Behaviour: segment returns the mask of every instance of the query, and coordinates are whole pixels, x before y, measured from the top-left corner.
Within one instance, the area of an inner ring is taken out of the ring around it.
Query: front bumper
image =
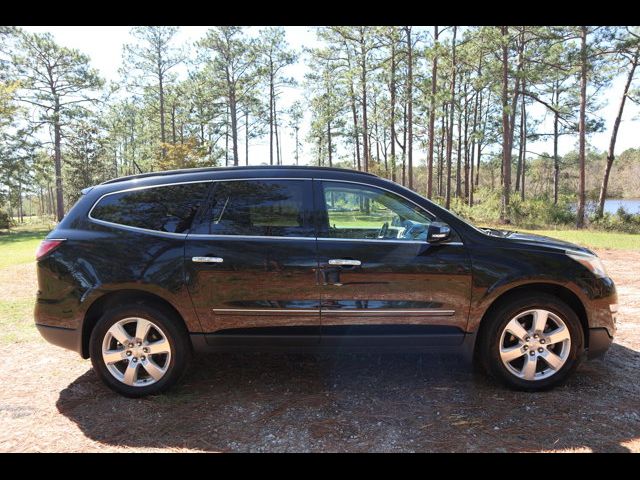
[[[37,329],[43,338],[50,343],[57,346],[74,351],[81,354],[81,334],[80,330],[36,324]]]

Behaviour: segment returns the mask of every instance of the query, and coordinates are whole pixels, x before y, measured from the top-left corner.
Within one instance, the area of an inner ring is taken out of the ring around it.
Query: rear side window
[[[216,182],[209,208],[203,218],[202,224],[194,227],[192,233],[247,236],[295,236],[314,237],[314,231],[310,223],[311,182],[303,180],[248,180],[246,181],[224,181]]]
[[[189,229],[198,209],[205,201],[210,183],[193,183],[147,188],[111,194],[103,197],[90,213],[92,218],[113,223],[163,232],[178,233],[186,233]]]

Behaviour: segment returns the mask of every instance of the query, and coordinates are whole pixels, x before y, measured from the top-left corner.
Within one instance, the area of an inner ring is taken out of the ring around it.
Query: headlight
[[[591,271],[595,275],[603,278],[608,276],[605,270],[604,266],[601,261],[597,256],[573,251],[566,251],[565,253],[574,260],[581,264]]]

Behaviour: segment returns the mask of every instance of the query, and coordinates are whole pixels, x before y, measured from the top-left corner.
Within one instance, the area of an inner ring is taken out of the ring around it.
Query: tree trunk
[[[476,138],[476,134],[478,126],[478,107],[482,102],[482,97],[481,92],[476,92],[474,104],[474,108],[472,130],[472,140],[470,158],[469,192],[468,201],[468,205],[472,208],[474,201],[473,195],[474,193],[474,177],[475,171],[474,166],[475,154],[475,150],[477,141]]]
[[[363,143],[364,168],[365,172],[369,172],[369,154],[368,131],[367,106],[367,69],[366,60],[365,41],[362,31],[360,36],[361,48],[361,67],[362,107]]]
[[[384,159],[385,175],[388,180],[389,177],[389,167],[388,162],[387,141],[387,131],[385,127],[383,125],[383,155]]]
[[[509,78],[508,71],[509,64],[508,59],[508,45],[507,41],[504,37],[508,37],[508,26],[502,26],[501,31],[503,36],[502,57],[502,105],[503,149],[502,175],[503,179],[502,192],[502,200],[500,218],[503,223],[507,222],[509,218],[509,199],[511,184],[511,146],[510,141],[511,137],[510,130],[511,123],[510,122],[509,110],[508,82]]]
[[[525,197],[525,187],[526,165],[526,156],[527,134],[527,125],[526,106],[524,96],[522,98],[522,131],[521,135],[522,151],[521,167],[520,188],[520,192],[521,200],[524,201]]]
[[[579,182],[578,203],[576,228],[584,228],[585,206],[586,201],[585,194],[585,171],[586,137],[586,121],[587,81],[587,40],[588,28],[585,26],[581,26],[581,47],[580,56],[581,62],[580,103],[579,126]]]
[[[160,113],[160,118],[161,140],[162,145],[161,154],[163,159],[166,155],[166,149],[165,145],[166,140],[165,131],[165,121],[164,98],[164,93],[163,76],[160,72],[158,76],[159,86],[159,91]]]
[[[58,95],[55,96],[54,117],[54,161],[55,173],[56,195],[56,207],[57,221],[60,222],[64,216],[64,211],[63,188],[61,158],[61,136],[60,113],[60,105]]]
[[[228,166],[229,162],[229,104],[226,105],[225,132],[225,166]]]
[[[246,107],[245,110],[245,162],[248,167],[249,164],[249,116],[248,107]]]
[[[20,223],[24,223],[24,212],[22,194],[22,183],[18,181],[18,213],[19,221]]]
[[[608,181],[614,158],[615,147],[618,131],[625,105],[627,95],[638,63],[640,50],[636,50],[627,79],[618,111],[611,136],[605,169],[601,186],[597,211],[597,216],[602,218],[607,194]]]
[[[408,108],[407,117],[407,138],[408,180],[408,185],[409,189],[413,189],[413,108],[413,65],[412,50],[411,27],[407,26],[405,28],[407,35],[407,60],[408,64],[407,81],[407,110]]]
[[[230,112],[231,122],[231,134],[232,138],[233,158],[233,165],[237,167],[239,163],[238,150],[238,139],[237,116],[237,112],[236,93],[234,88],[231,92]]]
[[[403,111],[403,140],[401,150],[402,148],[402,185],[405,186],[406,184],[406,156],[407,134],[407,105],[405,100]]]
[[[514,190],[519,193],[520,189],[520,183],[522,170],[523,148],[523,137],[524,115],[524,97],[523,99],[520,111],[520,118],[519,139],[519,143],[518,160],[516,174],[516,182]]]
[[[333,166],[332,155],[332,146],[331,127],[331,123],[329,120],[327,123],[327,134],[328,150],[328,154],[329,166],[331,167]]]
[[[467,83],[465,83],[465,92],[464,125],[464,162],[463,193],[463,197],[465,201],[468,197],[469,193],[469,154],[468,137],[469,115],[469,102],[467,98]]]
[[[353,86],[353,82],[351,80],[350,85],[350,95],[352,111],[353,120],[354,128],[354,132],[355,150],[357,165],[357,170],[361,171],[361,164],[360,149],[359,136],[358,121],[356,105],[355,98],[355,94]]]
[[[296,124],[295,131],[295,140],[296,144],[295,147],[295,155],[296,165],[300,164],[299,163],[299,145],[298,134],[299,128]]]
[[[484,122],[481,119],[482,125],[482,133],[481,138],[479,138],[477,142],[478,148],[478,155],[476,171],[475,184],[476,188],[479,187],[479,179],[481,160],[481,154],[484,137],[484,134],[486,130],[486,124],[487,124],[491,95],[490,90],[487,94],[487,105]],[[479,107],[479,118],[482,119],[482,102],[480,102]]]
[[[441,135],[439,147],[438,166],[438,196],[443,198],[444,194],[443,180],[444,174],[443,176],[445,157],[444,159],[445,151],[445,136],[448,131],[448,106],[446,102],[443,106],[443,114],[441,118]]]
[[[376,162],[380,163],[380,152],[379,129],[378,112],[378,108],[377,110],[378,104],[377,99],[378,98],[374,97],[374,116],[375,120],[374,129],[375,133],[376,155]]]
[[[274,130],[275,134],[276,152],[276,161],[277,165],[282,165],[282,160],[281,156],[280,147],[278,128],[276,100],[274,96],[273,103],[273,107],[274,111],[273,112]]]
[[[391,56],[390,87],[390,106],[391,110],[390,114],[391,144],[391,161],[392,181],[396,182],[396,143],[395,116],[396,94],[396,83],[395,78],[396,68],[395,47],[395,43],[392,42]]]
[[[434,26],[434,50],[435,48],[432,70],[431,95],[429,117],[429,147],[428,154],[427,177],[427,198],[432,199],[433,166],[433,160],[435,137],[435,96],[437,89],[437,70],[438,56],[437,52],[438,42],[438,26]]]
[[[172,143],[175,145],[177,143],[176,130],[176,121],[175,123],[176,108],[175,101],[171,106],[171,117],[172,137]]]
[[[558,201],[559,187],[559,160],[558,151],[559,129],[559,116],[557,112],[554,112],[554,129],[553,142],[554,156],[553,154],[554,162],[554,179],[553,183],[554,201],[554,205],[557,205]],[[555,105],[558,105],[559,97],[559,86],[556,80],[555,87]]]
[[[457,145],[456,174],[456,198],[460,198],[462,194],[462,137],[462,109],[460,104],[460,108],[458,108],[458,126]],[[458,98],[459,96],[461,101],[461,90],[460,86],[458,88]],[[462,78],[460,78],[460,85],[462,84]]]
[[[270,165],[273,165],[273,146],[274,130],[273,126],[274,108],[274,98],[273,75],[273,65],[270,59],[269,95],[269,127],[270,131],[269,135],[270,157]]]
[[[456,60],[455,56],[456,52],[456,42],[457,26],[453,26],[452,54],[451,80],[450,91],[450,103],[449,120],[447,140],[447,156],[446,160],[447,164],[447,174],[445,200],[445,208],[450,209],[451,191],[451,174],[452,152],[452,142],[454,118],[455,93],[456,77]]]

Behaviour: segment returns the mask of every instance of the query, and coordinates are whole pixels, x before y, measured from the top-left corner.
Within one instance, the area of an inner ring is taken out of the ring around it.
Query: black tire
[[[152,305],[140,303],[132,305],[121,305],[108,309],[99,320],[91,333],[89,349],[93,368],[103,382],[114,391],[124,396],[134,398],[162,393],[176,384],[185,372],[191,359],[191,347],[187,331],[183,324],[174,314],[162,308]],[[110,373],[102,357],[102,343],[108,330],[117,322],[128,317],[136,317],[149,320],[161,328],[171,346],[171,354],[167,371],[161,379],[147,386],[133,386],[127,385],[116,378]]]
[[[574,310],[555,296],[545,293],[534,293],[517,296],[505,302],[490,314],[483,322],[479,344],[479,359],[482,363],[487,373],[512,389],[526,391],[540,391],[547,390],[562,384],[573,372],[577,368],[584,350],[584,333],[581,323]],[[557,372],[546,378],[535,380],[527,380],[518,377],[507,369],[501,360],[499,351],[501,334],[510,320],[520,313],[536,308],[550,311],[559,317],[566,325],[570,333],[571,344],[566,362]]]

